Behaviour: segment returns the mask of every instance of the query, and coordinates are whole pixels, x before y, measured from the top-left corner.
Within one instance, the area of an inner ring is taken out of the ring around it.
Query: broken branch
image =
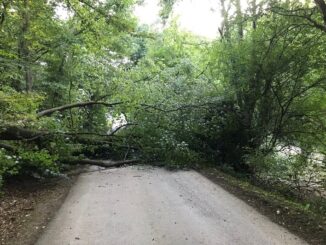
[[[58,111],[62,111],[73,108],[90,106],[93,105],[103,105],[109,107],[110,107],[121,104],[124,102],[106,103],[108,102],[94,101],[89,101],[87,102],[79,102],[61,106],[48,109],[38,112],[37,115],[38,117],[47,116],[48,116]]]

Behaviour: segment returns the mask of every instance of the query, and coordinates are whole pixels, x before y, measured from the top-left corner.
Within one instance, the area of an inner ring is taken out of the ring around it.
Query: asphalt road
[[[81,175],[63,205],[38,241],[37,245],[63,245],[68,244],[111,245],[136,245],[159,244],[165,245],[198,244],[249,245],[290,244],[297,245],[306,243],[260,214],[245,203],[213,183],[195,171],[186,171],[170,172],[164,169],[138,166],[131,167],[92,172]]]

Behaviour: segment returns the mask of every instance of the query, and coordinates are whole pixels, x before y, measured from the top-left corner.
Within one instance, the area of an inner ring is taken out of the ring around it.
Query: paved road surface
[[[42,245],[88,244],[93,245],[136,245],[159,244],[165,245],[202,244],[248,245],[291,244],[295,245],[304,244],[304,242],[281,227],[273,223],[245,203],[194,171],[187,171],[171,172],[158,168],[134,166],[133,167],[121,168],[82,174],[68,196],[65,202],[37,244]]]

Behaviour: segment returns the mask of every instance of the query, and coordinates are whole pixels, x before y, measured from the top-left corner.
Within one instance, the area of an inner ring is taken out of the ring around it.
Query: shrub
[[[2,184],[4,179],[5,178],[19,173],[20,167],[19,162],[20,164],[21,158],[21,157],[16,155],[12,155],[8,153],[5,149],[0,149],[0,188]]]
[[[56,163],[57,158],[58,160],[58,155],[50,155],[48,151],[48,150],[43,149],[39,151],[26,151],[24,150],[20,151],[20,156],[22,160],[23,165],[22,168],[22,173],[26,173],[28,174],[32,172],[36,172],[42,175],[48,174],[51,173],[57,173],[59,169],[57,164]]]

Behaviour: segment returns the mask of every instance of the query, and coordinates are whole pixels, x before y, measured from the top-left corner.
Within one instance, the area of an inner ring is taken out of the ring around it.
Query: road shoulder
[[[213,168],[202,168],[197,171],[232,194],[239,198],[251,206],[274,222],[284,227],[293,233],[305,240],[310,244],[326,244],[326,215],[322,215],[319,213],[315,213],[305,208],[303,204],[295,202],[284,197],[276,193],[273,193],[253,185],[246,181],[240,180],[217,169]]]
[[[76,178],[76,176],[72,176],[71,178],[56,178],[44,180],[39,180],[28,178],[11,180],[5,187],[0,198],[0,245],[9,245],[34,244],[49,222],[64,201],[68,193]]]

